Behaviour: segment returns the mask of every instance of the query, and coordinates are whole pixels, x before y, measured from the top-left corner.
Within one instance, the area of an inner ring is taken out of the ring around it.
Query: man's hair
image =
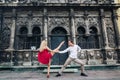
[[[69,41],[74,44],[73,40],[67,40]]]

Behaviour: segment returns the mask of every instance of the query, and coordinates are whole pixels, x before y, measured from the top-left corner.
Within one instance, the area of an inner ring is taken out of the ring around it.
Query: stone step
[[[0,70],[31,70],[29,69],[34,70],[42,70],[47,69],[47,66],[42,65],[44,66],[41,66],[39,65],[35,66],[37,65],[33,66],[26,65],[24,66],[13,66],[7,65],[1,66],[0,64]],[[109,64],[103,64],[99,65],[85,65],[85,70],[105,70],[112,69],[116,69],[120,70],[120,64],[111,65]],[[75,69],[80,69],[80,66],[74,65],[76,66],[69,65],[65,68],[68,69],[72,69],[70,68]],[[62,65],[51,65],[51,67],[49,68],[54,69],[61,69]]]
[[[67,73],[73,73],[78,72],[78,69],[74,69],[70,68],[71,69],[66,69],[62,72]],[[50,69],[50,73],[56,73],[60,71],[60,69]],[[47,69],[45,69],[44,68],[43,73],[47,73]]]

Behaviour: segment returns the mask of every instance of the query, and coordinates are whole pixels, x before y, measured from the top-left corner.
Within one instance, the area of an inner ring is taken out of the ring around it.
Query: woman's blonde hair
[[[47,40],[43,40],[40,45],[40,49],[38,50],[42,51],[46,48],[47,44]]]

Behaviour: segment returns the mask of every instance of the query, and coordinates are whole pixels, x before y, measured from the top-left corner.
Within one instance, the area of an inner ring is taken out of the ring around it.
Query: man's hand
[[[54,49],[56,50],[54,50],[52,51],[56,53],[60,51],[58,49]]]

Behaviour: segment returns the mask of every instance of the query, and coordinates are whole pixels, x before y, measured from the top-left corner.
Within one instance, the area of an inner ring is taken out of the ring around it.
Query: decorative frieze
[[[75,26],[77,27],[81,26],[85,26],[85,22],[84,18],[80,17],[76,17],[75,20]]]
[[[25,25],[29,24],[28,23],[28,21],[27,17],[20,17],[18,18],[17,19],[16,25],[18,26]]]
[[[101,64],[102,64],[102,58],[103,60],[102,53],[98,50],[87,50],[88,58],[88,64],[94,65]]]
[[[48,16],[66,16],[64,17],[69,16],[69,12],[67,11],[61,11],[58,9],[54,11],[48,11],[47,15],[48,13]]]
[[[107,61],[106,59],[108,65],[109,64],[116,64],[117,58],[117,54],[115,50],[107,50],[106,53],[107,51],[106,56],[107,54],[106,58],[107,56]]]
[[[98,27],[99,25],[99,21],[98,17],[90,16],[89,18],[88,16],[89,27],[94,26],[94,27]]]
[[[37,25],[42,26],[42,18],[40,17],[34,17],[32,20],[32,25]]]
[[[69,30],[69,18],[60,17],[62,18],[55,17],[51,17],[53,18],[48,18],[48,29],[51,31],[53,28],[58,27],[64,27],[68,32]]]

